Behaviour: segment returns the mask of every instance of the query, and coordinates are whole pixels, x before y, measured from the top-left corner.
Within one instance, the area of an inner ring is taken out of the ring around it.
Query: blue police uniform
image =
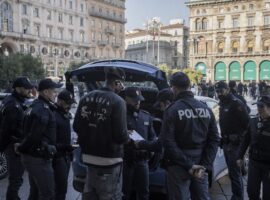
[[[249,116],[245,105],[240,100],[230,93],[220,101],[220,110],[219,114],[220,124],[222,139],[222,145],[224,152],[225,158],[228,168],[229,174],[232,184],[231,184],[233,196],[232,199],[237,200],[243,200],[244,196],[243,189],[243,185],[241,169],[236,163],[237,158],[239,149],[239,145],[243,136],[246,132],[249,124]]]
[[[253,200],[260,200],[261,182],[263,186],[262,195],[262,200],[266,200],[270,199],[270,151],[270,118],[262,119],[258,117],[251,120],[251,125],[249,131],[245,136],[241,145],[239,156],[242,160],[249,145],[249,160],[248,179],[247,190],[249,198]]]
[[[202,180],[198,180],[192,177],[188,172],[194,164],[204,166],[209,172],[212,168],[212,165],[215,158],[220,139],[218,133],[215,118],[211,110],[203,103],[195,99],[193,93],[190,91],[185,91],[178,94],[174,103],[173,103],[165,110],[164,115],[162,128],[160,137],[164,147],[164,159],[167,160],[167,174],[168,194],[170,200],[185,199],[210,199],[208,192],[208,176],[206,175]]]
[[[124,157],[123,180],[123,189],[124,197],[123,199],[127,200],[131,198],[131,194],[133,190],[135,190],[137,198],[141,200],[145,200],[149,199],[149,173],[148,160],[150,157],[150,152],[143,150],[139,150],[135,149],[131,144],[126,144],[124,150]],[[145,143],[153,141],[156,137],[153,127],[152,122],[152,118],[150,114],[144,110],[140,110],[136,111],[128,106],[127,109],[127,124],[128,130],[134,130],[140,134],[144,139]]]

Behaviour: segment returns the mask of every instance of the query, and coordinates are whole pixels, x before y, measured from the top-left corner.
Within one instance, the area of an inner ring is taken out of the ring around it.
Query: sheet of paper
[[[129,135],[130,138],[135,141],[140,140],[144,140],[144,139],[139,133],[134,130],[133,129]]]

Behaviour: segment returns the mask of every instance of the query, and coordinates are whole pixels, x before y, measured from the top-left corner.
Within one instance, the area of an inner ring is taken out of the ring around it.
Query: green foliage
[[[182,70],[185,74],[186,73],[190,79],[192,83],[198,84],[201,80],[203,76],[201,72],[193,69],[187,68]],[[163,65],[159,65],[159,68],[166,73],[167,77],[167,79],[169,79],[171,75],[175,73],[176,72],[181,71],[181,70],[177,69],[173,69],[169,68],[166,64],[161,64]]]
[[[68,70],[73,70],[78,68],[85,64],[86,64],[90,62],[82,62],[78,63],[74,62],[71,62],[69,67]]]
[[[35,58],[29,54],[28,55],[18,54],[12,54],[8,56],[0,55],[0,88],[4,88],[7,87],[9,82],[14,80],[16,77],[21,76],[25,76],[29,77],[30,80],[38,80],[44,78],[44,71],[42,63],[40,59],[39,58]]]

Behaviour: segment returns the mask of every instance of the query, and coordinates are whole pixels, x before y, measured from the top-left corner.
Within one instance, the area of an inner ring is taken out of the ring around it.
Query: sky
[[[135,28],[144,28],[143,23],[144,25],[147,20],[147,19],[151,19],[153,17],[160,17],[161,22],[166,25],[167,24],[168,24],[170,19],[176,19],[181,18],[185,20],[185,25],[188,25],[188,20],[189,10],[184,3],[188,0],[126,0],[126,17],[127,19],[126,30],[131,30]]]

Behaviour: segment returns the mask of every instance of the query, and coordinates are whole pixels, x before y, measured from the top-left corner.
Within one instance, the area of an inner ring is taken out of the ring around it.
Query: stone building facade
[[[223,80],[249,81],[270,80],[270,0],[193,0],[186,3],[190,10],[190,36],[189,40],[190,54],[190,66],[202,71],[206,79],[214,81]]]
[[[186,68],[188,64],[188,46],[187,42],[189,29],[185,26],[183,20],[171,20],[170,25],[164,25],[160,24],[159,30],[154,31],[149,28],[143,29],[137,29],[130,31],[126,33],[125,46],[125,58],[135,60],[141,61],[155,65],[160,65],[165,64],[169,67],[174,68]]]
[[[113,47],[119,38],[123,36],[125,21],[124,15],[125,7],[125,0],[29,0],[1,0],[0,3],[0,45],[1,43],[0,53],[16,53],[14,52],[28,53],[41,58],[48,76],[57,76],[62,75],[67,69],[71,62],[86,62],[103,58],[119,57],[123,57],[123,51],[124,47],[122,38],[119,46]],[[111,35],[115,35],[115,39],[110,37],[107,43],[101,45],[102,41],[99,37],[104,38],[107,34],[107,27],[113,28],[117,27]],[[99,49],[109,48],[111,53]]]

